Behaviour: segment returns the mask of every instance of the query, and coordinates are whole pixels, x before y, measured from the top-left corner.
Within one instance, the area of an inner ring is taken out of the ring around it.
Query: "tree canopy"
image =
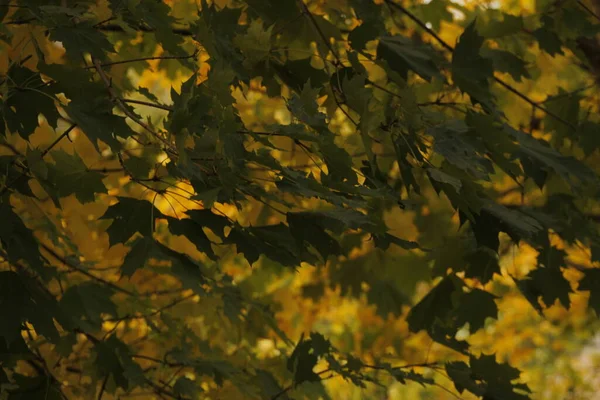
[[[543,396],[516,349],[548,346],[527,332],[570,335],[575,330],[588,340],[600,312],[600,124],[597,82],[600,71],[600,4],[578,0],[507,2],[503,6],[481,2],[369,0],[9,0],[0,2],[0,384],[1,399],[226,399],[411,398],[425,392],[444,398],[525,399]],[[567,390],[582,395],[575,382]]]

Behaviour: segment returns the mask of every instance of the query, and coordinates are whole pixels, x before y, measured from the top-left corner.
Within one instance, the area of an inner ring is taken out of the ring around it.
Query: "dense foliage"
[[[535,397],[517,369],[476,343],[503,314],[498,305],[518,293],[543,320],[581,303],[578,326],[594,324],[600,309],[599,153],[600,121],[594,91],[600,66],[599,19],[593,5],[580,1],[540,1],[519,13],[436,0],[424,4],[381,0],[274,1],[20,0],[0,2],[0,239],[0,399],[102,399],[119,398],[230,399],[351,398],[335,381],[357,386],[365,399],[385,395],[392,382],[429,388],[440,395],[505,400]],[[514,255],[526,248],[534,258],[515,266]]]

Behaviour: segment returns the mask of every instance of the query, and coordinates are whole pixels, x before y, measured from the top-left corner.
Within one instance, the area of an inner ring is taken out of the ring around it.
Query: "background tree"
[[[593,369],[595,361],[577,356],[592,347],[600,304],[599,125],[596,89],[598,16],[593,5],[580,1],[491,4],[433,0],[425,4],[383,0],[279,1],[21,0],[0,2],[0,118],[0,367],[0,394],[6,399],[115,399],[120,398],[229,399],[479,397],[487,399],[584,398],[596,389],[581,364]]]

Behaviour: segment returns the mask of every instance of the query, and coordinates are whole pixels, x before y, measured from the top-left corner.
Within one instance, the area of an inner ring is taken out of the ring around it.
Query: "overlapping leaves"
[[[527,398],[528,388],[515,382],[520,373],[489,355],[471,355],[468,343],[457,339],[458,330],[476,332],[498,317],[497,297],[486,284],[502,273],[498,253],[504,232],[515,242],[526,241],[539,252],[538,266],[516,282],[523,295],[539,313],[556,303],[568,308],[574,288],[563,273],[569,264],[564,252],[550,243],[547,235],[556,234],[567,243],[591,246],[593,261],[598,261],[599,231],[585,213],[597,200],[598,174],[567,146],[575,142],[588,157],[600,147],[595,136],[599,121],[582,112],[582,96],[562,91],[540,105],[495,76],[496,72],[510,75],[515,82],[535,78],[522,54],[507,44],[534,24],[528,39],[554,57],[598,31],[580,9],[567,5],[556,20],[552,10],[533,20],[493,11],[467,24],[453,49],[430,31],[431,43],[407,34],[400,18],[435,31],[454,18],[445,0],[435,0],[409,11],[393,2],[377,3],[352,1],[343,15],[324,6],[283,0],[269,5],[248,0],[241,6],[222,7],[202,1],[183,26],[167,2],[111,1],[103,19],[86,2],[43,5],[31,0],[18,1],[11,17],[46,29],[45,45],[63,46],[65,54],[51,63],[34,37],[36,69],[24,59],[11,60],[0,84],[0,132],[8,144],[14,133],[29,142],[23,152],[7,144],[13,154],[0,157],[0,244],[10,268],[0,272],[1,345],[2,383],[17,385],[8,398],[36,392],[39,378],[47,379],[46,398],[61,398],[60,385],[42,368],[37,377],[20,376],[6,360],[38,360],[30,326],[68,359],[79,334],[92,343],[93,390],[129,393],[141,386],[175,398],[193,398],[206,388],[205,378],[256,397],[283,398],[292,390],[326,394],[322,381],[333,373],[361,387],[378,380],[372,371],[384,371],[400,383],[436,384],[414,367],[395,367],[387,363],[369,364],[338,350],[323,334],[314,332],[277,360],[280,371],[252,355],[234,357],[207,344],[168,311],[179,302],[158,307],[135,290],[136,278],[147,273],[175,279],[181,290],[217,306],[231,328],[212,327],[204,335],[223,335],[244,330],[265,337],[268,328],[288,343],[271,310],[272,298],[250,290],[252,283],[225,273],[222,264],[231,249],[259,274],[270,264],[280,274],[308,263],[322,268],[327,281],[303,285],[303,294],[318,302],[327,287],[343,295],[365,299],[383,319],[400,317],[415,289],[395,278],[396,271],[377,257],[402,251],[426,271],[418,279],[433,275],[440,281],[407,313],[409,327],[466,356],[468,361],[447,362],[444,367],[456,390],[487,398]],[[60,232],[64,227],[43,228],[23,210],[23,199],[42,202],[44,191],[58,210],[71,195],[80,203],[110,202],[102,216],[91,218],[106,234],[111,251],[120,245],[128,247],[115,282],[101,276]],[[439,226],[421,228],[419,240],[430,241],[431,249],[392,231],[387,215],[427,200],[429,186],[447,199],[463,228],[452,249],[428,239]],[[154,383],[153,368],[143,369],[135,359],[134,345],[105,326],[130,319],[146,321],[152,341],[177,333],[178,344],[153,361],[162,368],[194,371],[169,382]],[[166,51],[170,76],[186,75],[180,88],[170,90],[171,106],[164,105],[146,88],[136,87],[119,66],[122,46],[142,57],[122,63],[152,60],[157,49]],[[497,104],[494,81],[531,104],[534,114],[544,112],[543,129],[554,136],[549,141],[510,125]],[[517,206],[497,200],[489,187],[506,176],[524,188],[530,179],[545,192],[539,207]],[[237,99],[251,88],[283,104],[275,123],[249,125]],[[95,168],[82,153],[54,148],[74,131],[87,137],[102,162],[113,162],[120,179],[108,181],[108,169]],[[599,312],[597,269],[586,268],[576,290],[590,291],[590,307]],[[71,126],[46,147],[31,139],[39,126],[57,128],[61,119]],[[175,237],[184,237],[205,257],[198,260],[172,246]],[[164,111],[164,122],[139,116],[130,102]],[[202,48],[211,69],[205,77],[197,67],[190,47]],[[443,96],[467,94],[472,102],[444,102]],[[555,193],[557,185],[582,197],[577,201]],[[238,217],[252,207],[262,210],[256,218]],[[177,196],[186,198],[185,212],[176,212]],[[166,202],[174,213],[156,205],[157,197]],[[127,181],[128,187],[112,191],[116,181]],[[66,278],[64,271],[86,278],[82,281]],[[144,190],[136,195],[125,193],[132,187]],[[127,99],[132,93],[150,101]],[[297,166],[300,156],[309,166]]]

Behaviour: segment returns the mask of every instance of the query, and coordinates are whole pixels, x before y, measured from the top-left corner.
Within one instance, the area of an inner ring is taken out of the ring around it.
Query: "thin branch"
[[[600,21],[600,16],[597,14],[585,4],[581,0],[577,0],[578,5],[581,7],[592,16],[597,20]]]
[[[29,18],[21,20],[12,20],[4,22],[2,23],[5,25],[24,25],[34,21],[38,19],[35,17],[31,17],[33,18]]]
[[[94,58],[93,63],[104,84],[108,91],[112,101],[119,107],[124,114],[149,133],[164,144],[171,153],[176,154],[176,152],[171,149],[171,144],[156,132],[148,125],[130,111],[121,97],[116,92],[112,86],[110,80],[103,70],[99,60]]]
[[[109,375],[107,374],[102,383],[99,394],[98,395],[97,400],[101,400],[105,391],[106,387],[109,377]]]
[[[136,296],[136,294],[126,289],[124,289],[113,283],[102,278],[98,277],[79,267],[70,262],[65,258],[61,256],[57,253],[50,247],[44,243],[40,243],[40,246],[47,252],[63,264],[70,270],[75,271],[84,275],[91,279],[101,283],[114,289],[115,291],[126,294],[129,296]]]
[[[275,400],[282,396],[294,388],[294,384],[292,383],[284,388],[279,392],[270,398],[270,400]],[[320,375],[321,375],[331,371],[328,367],[327,369],[323,370],[315,374]],[[327,376],[329,377],[322,378],[318,381],[322,381],[331,378],[331,376]]]
[[[331,52],[334,57],[339,65],[343,64],[342,63],[339,57],[333,48],[328,38],[324,34],[317,23],[314,17],[306,5],[303,0],[298,0],[299,3],[304,13],[310,20],[316,31],[321,38],[323,42]]]
[[[387,369],[397,370],[404,369],[421,367],[424,368],[435,368],[440,366],[440,364],[436,362],[429,362],[431,363],[425,362],[427,363],[404,364],[406,365],[391,367],[376,365],[363,364],[361,365],[362,367],[376,370],[389,370]]]
[[[0,143],[0,146],[4,147],[12,151],[14,155],[22,156],[22,153],[18,151],[18,149],[14,146],[11,144],[7,142],[3,142],[5,143]]]
[[[111,17],[107,18],[104,20],[100,21],[93,25],[94,28],[98,28],[99,26],[111,21],[115,19],[114,15],[113,17],[112,15]]]
[[[95,29],[99,31],[114,32],[125,32],[125,29],[121,25],[117,24],[109,24],[101,22],[94,26]],[[39,19],[36,16],[31,18],[24,19],[18,20],[14,20],[3,22],[6,25],[26,25]],[[183,36],[193,36],[196,34],[188,28],[171,28],[171,31],[175,34]],[[155,29],[147,26],[139,25],[134,27],[130,26],[130,28],[136,31],[142,32],[146,32],[150,33],[155,32]]]
[[[193,292],[192,294],[176,299],[173,301],[162,307],[161,307],[150,313],[142,315],[127,315],[122,317],[116,318],[110,318],[103,320],[109,322],[117,322],[126,320],[143,319],[149,318],[153,316],[157,315],[169,309],[174,307],[179,304],[196,296]]]
[[[592,84],[576,89],[570,92],[561,93],[554,96],[549,96],[548,98],[541,102],[542,103],[546,103],[560,98],[569,97],[595,87],[597,86],[597,82]]]
[[[117,24],[104,24],[96,27],[96,29],[100,31],[117,32],[125,32],[125,29],[121,25]],[[193,36],[196,34],[187,28],[171,28],[171,31],[175,34],[183,36]],[[135,27],[129,26],[134,30],[141,32],[145,32],[150,33],[155,32],[155,29],[147,26],[140,25]]]
[[[121,100],[125,103],[137,104],[164,110],[169,111],[173,111],[173,108],[170,107],[165,105],[144,101],[132,99],[123,99]]]
[[[71,131],[78,125],[74,124],[73,124],[58,137],[41,153],[42,157],[44,156],[51,150],[63,139],[68,136]]]
[[[110,62],[103,63],[99,64],[103,67],[123,64],[128,63],[145,61],[158,60],[181,59],[187,59],[192,58],[198,55],[198,51],[195,51],[192,55],[180,56],[164,56],[146,57],[130,59]],[[91,69],[96,68],[94,65],[85,67],[85,69]]]
[[[115,173],[124,172],[124,169],[122,168],[89,168],[86,170],[90,172],[109,173]]]
[[[272,396],[270,400],[275,400],[282,396],[288,392],[293,389],[293,387],[292,385],[288,385],[279,392]]]
[[[42,158],[54,147],[75,128],[76,124],[74,124],[64,132],[52,143],[41,153]],[[5,184],[5,185],[0,192],[0,197],[6,193],[10,188],[13,185],[18,181],[27,176],[28,167],[22,173],[9,182]],[[14,161],[10,164],[11,168],[16,162],[16,160],[12,160]]]

